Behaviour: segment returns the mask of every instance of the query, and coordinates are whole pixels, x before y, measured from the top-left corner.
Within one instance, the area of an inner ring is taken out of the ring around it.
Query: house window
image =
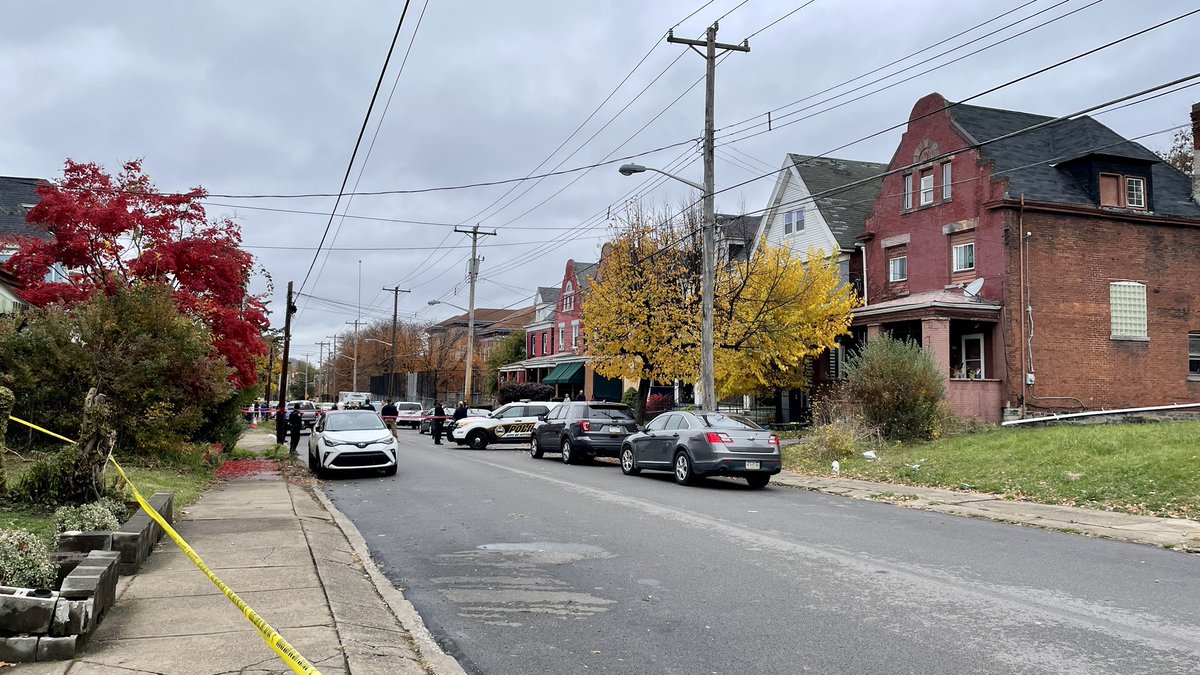
[[[1111,338],[1116,339],[1148,339],[1147,322],[1146,288],[1143,283],[1123,281],[1110,283]]]
[[[952,193],[952,186],[953,182],[952,177],[952,171],[951,162],[948,161],[942,164],[942,199],[947,200],[951,199]]]
[[[541,333],[541,344],[540,355],[547,355],[547,332]]]
[[[906,210],[912,209],[913,205],[913,178],[912,174],[906,174],[904,177],[904,188],[903,192],[904,196],[903,208]]]
[[[961,358],[960,371],[955,375],[962,379],[983,379],[985,375],[984,334],[969,334],[961,336]]]
[[[953,271],[957,272],[973,270],[975,267],[975,244],[972,242],[953,246]]]
[[[561,352],[565,350],[565,324],[560,323],[558,326],[558,351]]]
[[[921,172],[920,181],[920,205],[925,206],[933,203],[934,199],[934,179],[932,170],[926,170]]]
[[[905,255],[889,259],[889,282],[898,282],[907,280],[907,258]]]
[[[803,231],[804,227],[804,209],[789,211],[784,213],[784,234]]]
[[[1146,179],[1142,177],[1126,176],[1116,174],[1100,173],[1100,201],[1102,206],[1106,206],[1122,208],[1147,209],[1146,192]]]
[[[574,290],[571,282],[567,280],[563,296],[563,310],[569,312],[574,310]]]
[[[1188,337],[1188,378],[1194,380],[1200,380],[1200,332],[1195,333],[1190,333]]]
[[[579,345],[579,321],[572,321],[572,336],[571,345],[572,349],[577,349]]]

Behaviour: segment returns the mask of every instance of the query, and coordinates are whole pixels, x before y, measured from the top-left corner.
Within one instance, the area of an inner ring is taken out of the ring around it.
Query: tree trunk
[[[90,483],[87,487],[88,491],[94,494],[93,499],[98,499],[105,495],[103,475],[108,457],[114,446],[116,433],[111,424],[111,410],[106,402],[106,395],[99,393],[94,387],[89,390],[85,400],[80,436],[80,447],[82,454],[82,460],[90,473]]]
[[[638,396],[636,408],[636,417],[639,424],[645,424],[646,410],[647,401],[651,386],[651,380],[646,378],[639,379],[638,390]]]
[[[782,399],[784,390],[781,388],[775,388],[775,411],[774,415],[776,423],[783,423],[787,421],[783,419],[783,403]]]
[[[6,453],[5,441],[9,416],[13,410],[15,399],[13,392],[7,388],[0,386],[0,495],[6,494],[7,490],[6,486],[7,480],[7,476],[4,464],[4,456]]]

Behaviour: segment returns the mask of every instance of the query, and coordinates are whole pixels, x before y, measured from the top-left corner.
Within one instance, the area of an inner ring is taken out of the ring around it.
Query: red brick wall
[[[1026,209],[1022,229],[1032,234],[1027,249],[1034,327],[1032,349],[1036,381],[1030,392],[1035,397],[1075,397],[1089,409],[1132,407],[1200,401],[1200,382],[1187,382],[1187,332],[1200,330],[1200,227],[1130,222],[1066,213],[1049,213]],[[1003,209],[1004,218],[1012,224],[1008,248],[1007,304],[1005,310],[1009,394],[1015,403],[1025,381],[1022,353],[1017,209]],[[1147,285],[1148,342],[1111,340],[1109,282],[1136,281]],[[1078,404],[1062,399],[1039,400],[1030,396],[1026,405],[1047,408],[1073,408]]]

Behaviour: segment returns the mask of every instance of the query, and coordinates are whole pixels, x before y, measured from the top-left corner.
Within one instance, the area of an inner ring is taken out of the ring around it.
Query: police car
[[[555,402],[520,401],[504,405],[485,417],[468,417],[460,420],[449,428],[447,435],[449,439],[460,445],[466,445],[474,449],[482,449],[493,443],[529,443],[535,424],[561,403]]]

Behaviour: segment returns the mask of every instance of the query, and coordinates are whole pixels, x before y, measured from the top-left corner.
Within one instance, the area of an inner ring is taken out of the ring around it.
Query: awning
[[[582,384],[584,379],[583,366],[583,362],[577,362],[562,363],[555,367],[541,382],[547,384]]]

